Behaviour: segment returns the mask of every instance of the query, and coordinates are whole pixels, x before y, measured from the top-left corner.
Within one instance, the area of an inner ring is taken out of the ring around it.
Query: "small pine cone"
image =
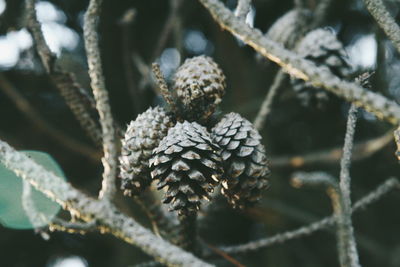
[[[251,123],[236,113],[229,113],[223,117],[219,123],[212,129],[212,140],[222,148],[222,156],[225,172],[222,181],[222,193],[228,200],[228,202],[236,208],[242,208],[255,204],[261,197],[262,190],[267,188],[268,184],[267,178],[270,173],[264,147],[260,142],[261,137],[257,131]]]
[[[124,192],[124,194],[130,196],[139,194],[151,183],[150,172],[148,165],[153,149],[157,147],[162,138],[166,136],[169,128],[173,126],[173,122],[162,107],[156,107],[154,108],[150,108],[146,111],[138,116],[135,120],[130,123],[122,140],[121,156],[119,157],[120,167],[121,188]]]
[[[224,94],[226,85],[225,80],[225,76],[222,71],[212,58],[205,56],[198,56],[186,60],[178,69],[174,76],[173,83],[173,87],[182,108],[182,115],[185,119],[190,121],[202,119],[207,119],[215,110],[217,106],[221,101]]]
[[[341,42],[337,38],[336,34],[328,28],[323,29],[317,29],[312,31],[306,35],[296,48],[296,52],[303,57],[314,62],[318,66],[328,67],[334,74],[342,78],[348,77],[351,73],[351,68],[347,60],[347,55]],[[322,106],[329,98],[328,92],[320,88],[313,88],[310,82],[305,82],[302,80],[293,78],[291,80],[294,91],[296,92],[303,105],[310,105]]]
[[[310,11],[306,9],[294,9],[289,11],[279,18],[269,29],[266,34],[270,39],[276,42],[281,43],[284,47],[289,48],[293,47],[297,39],[305,34],[308,30],[308,25],[311,23],[312,15]]]
[[[187,215],[195,213],[199,209],[201,200],[202,199],[210,200],[210,194],[220,179],[222,172],[220,152],[219,147],[212,143],[210,135],[204,127],[195,122],[189,122],[185,121],[182,123],[178,123],[168,131],[168,135],[162,140],[157,148],[153,151],[153,155],[150,160],[151,174],[152,178],[159,181],[157,185],[158,189],[167,188],[163,201],[165,203],[170,203],[170,210],[178,210],[180,215]]]

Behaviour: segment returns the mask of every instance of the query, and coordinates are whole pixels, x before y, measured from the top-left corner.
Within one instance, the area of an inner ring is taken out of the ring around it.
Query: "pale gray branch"
[[[116,132],[114,125],[108,94],[105,83],[100,54],[99,39],[97,31],[97,27],[99,22],[102,0],[90,0],[88,9],[85,14],[84,25],[84,38],[89,70],[89,75],[91,79],[91,85],[96,102],[96,107],[99,113],[102,132],[102,136],[104,157],[101,159],[104,167],[102,188],[99,194],[99,198],[111,199],[116,192],[116,186],[115,182],[117,171],[117,159],[116,136]]]
[[[335,178],[329,174],[325,172],[296,172],[292,175],[291,180],[292,187],[293,186],[298,188],[305,185],[310,186],[320,186],[327,187],[338,188],[338,184]]]
[[[251,0],[238,0],[238,2],[237,6],[235,10],[235,15],[241,20],[245,21],[246,19],[247,14],[250,12],[251,6]]]
[[[278,91],[278,90],[282,85],[286,77],[286,73],[284,73],[281,69],[276,75],[272,84],[263,102],[255,119],[253,123],[255,128],[260,131],[265,123],[269,114],[270,114],[271,109],[273,101]]]
[[[240,20],[218,0],[199,0],[209,11],[213,17],[220,25],[224,29],[229,31],[244,42],[252,47],[265,57],[277,63],[287,72],[297,78],[309,81],[315,88],[324,88],[329,91],[360,107],[364,108],[378,117],[378,118],[386,120],[396,125],[400,123],[400,106],[393,101],[388,99],[381,95],[367,90],[355,83],[342,80],[333,74],[326,68],[316,66],[313,62],[304,59],[267,38],[257,29],[249,27],[246,23]]]
[[[243,253],[260,249],[271,246],[276,244],[280,244],[284,243],[289,240],[306,236],[313,234],[315,232],[335,225],[335,218],[333,215],[324,218],[319,221],[301,227],[295,230],[289,231],[282,233],[266,238],[250,242],[245,244],[233,246],[229,246],[221,247],[222,250],[228,253]],[[395,178],[390,178],[367,195],[362,198],[355,203],[352,209],[352,212],[359,211],[376,202],[394,189],[400,190],[400,182]]]
[[[35,6],[36,0],[26,0],[25,5],[28,28],[34,40],[36,51],[38,52],[41,61],[46,71],[57,88],[72,112],[86,133],[93,141],[96,145],[100,146],[101,142],[101,135],[99,127],[95,120],[91,117],[90,112],[93,108],[93,100],[81,86],[76,81],[75,76],[71,73],[66,72],[61,69],[55,63],[56,58],[48,46],[44,38],[41,26],[37,19]]]
[[[351,159],[357,116],[357,108],[353,104],[350,108],[348,118],[344,145],[343,150],[343,155],[341,160],[341,164],[339,188],[339,192],[337,201],[334,206],[335,217],[337,221],[337,230],[338,246],[340,263],[342,267],[356,267],[360,266],[352,222],[351,213],[351,182],[350,171]]]
[[[201,267],[212,266],[178,247],[156,236],[150,231],[139,224],[133,219],[120,212],[111,202],[91,198],[74,188],[60,177],[49,171],[35,162],[23,153],[16,151],[6,143],[0,140],[0,162],[19,176],[28,182],[51,199],[57,202],[65,209],[78,218],[85,221],[96,221],[98,227],[102,233],[110,233],[126,242],[140,247],[143,251],[152,256],[158,261],[169,266],[185,266],[189,267],[196,266]]]
[[[36,207],[32,198],[32,190],[31,186],[28,181],[23,181],[22,194],[21,198],[22,200],[22,206],[32,225],[35,229],[37,229],[50,222],[51,219],[49,218],[44,214],[38,211]]]
[[[365,5],[368,10],[382,29],[393,43],[398,52],[400,53],[400,28],[385,6],[382,0],[364,0]]]

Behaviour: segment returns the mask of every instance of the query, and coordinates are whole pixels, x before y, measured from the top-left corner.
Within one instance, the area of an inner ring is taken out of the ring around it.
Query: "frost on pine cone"
[[[170,210],[178,210],[180,215],[186,215],[196,212],[200,206],[201,199],[210,200],[209,195],[217,184],[220,179],[222,173],[220,152],[218,147],[212,143],[210,135],[204,127],[195,122],[186,122],[178,123],[168,131],[168,135],[162,140],[157,148],[153,151],[153,155],[150,160],[151,174],[152,178],[158,181],[158,189],[167,188],[163,201],[165,203],[170,203]]]
[[[347,61],[347,55],[341,42],[337,39],[336,34],[329,29],[316,29],[306,35],[296,48],[296,52],[303,57],[314,62],[317,66],[324,67],[328,67],[330,71],[339,77],[344,78],[348,77],[351,73],[351,68]],[[291,80],[293,88],[303,105],[315,105],[320,106],[330,98],[328,92],[320,88],[315,88],[308,82],[304,82],[303,80],[292,78]]]
[[[169,128],[173,126],[173,122],[162,107],[156,107],[154,108],[150,108],[146,111],[138,116],[135,120],[130,123],[127,129],[123,140],[122,141],[121,156],[119,157],[120,167],[121,188],[126,196],[139,195],[151,182],[150,171],[149,172],[148,162],[152,154],[153,149],[157,147],[162,138],[166,136]]]
[[[293,47],[298,37],[304,35],[308,29],[307,25],[311,23],[312,16],[310,11],[306,9],[295,9],[286,13],[281,17],[271,26],[266,34],[270,39],[276,42],[281,43],[284,47],[289,48]]]
[[[262,190],[267,188],[268,184],[267,176],[270,172],[267,163],[264,146],[261,143],[261,137],[257,131],[251,123],[236,113],[229,113],[223,117],[219,123],[212,129],[212,140],[222,148],[222,159],[224,163],[225,172],[222,181],[222,193],[228,200],[228,202],[236,208],[243,208],[251,205],[257,202],[261,197]]]
[[[220,103],[225,92],[225,76],[222,71],[212,58],[205,56],[198,56],[186,60],[178,69],[174,76],[173,83],[173,87],[182,109],[182,116],[186,119],[190,121],[201,119],[207,119],[215,110],[218,104]]]

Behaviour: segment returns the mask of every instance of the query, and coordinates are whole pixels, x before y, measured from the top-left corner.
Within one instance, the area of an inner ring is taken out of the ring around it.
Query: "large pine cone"
[[[156,107],[154,108],[150,108],[146,111],[138,116],[135,120],[130,123],[126,131],[125,136],[122,142],[121,156],[119,157],[120,167],[121,189],[124,190],[124,194],[130,196],[140,194],[151,182],[150,171],[148,165],[153,149],[157,147],[162,138],[166,136],[169,128],[173,126],[173,122],[162,107]]]
[[[289,48],[293,47],[297,39],[305,34],[309,29],[308,25],[310,24],[312,17],[311,12],[306,9],[294,9],[289,11],[279,18],[269,29],[266,34],[270,39],[276,42],[281,43],[284,47]]]
[[[192,214],[198,210],[200,206],[201,199],[210,200],[209,192],[210,194],[220,179],[222,172],[220,152],[220,148],[212,143],[210,135],[204,127],[195,122],[186,122],[178,123],[168,131],[168,135],[162,140],[157,148],[153,151],[153,155],[150,160],[151,176],[158,181],[158,189],[167,188],[163,201],[165,203],[170,203],[170,210],[178,210],[180,215]]]
[[[217,106],[221,101],[224,94],[226,85],[225,80],[225,76],[220,68],[210,57],[204,56],[199,56],[188,59],[180,66],[175,74],[173,81],[174,82],[173,87],[182,109],[182,116],[187,120],[192,121],[202,119],[207,119],[215,110]]]
[[[317,29],[312,31],[306,35],[296,48],[296,52],[301,56],[316,63],[317,66],[324,66],[329,68],[333,73],[339,77],[344,78],[348,77],[351,73],[351,68],[347,61],[347,56],[342,43],[338,40],[336,35],[331,29],[326,28],[324,29]],[[327,91],[320,88],[315,88],[308,82],[298,79],[291,79],[292,85],[294,90],[303,104],[307,106],[309,105],[320,106],[329,99],[329,94]]]
[[[228,200],[228,202],[236,208],[244,208],[257,202],[261,197],[261,193],[263,189],[267,188],[268,184],[267,178],[270,173],[264,147],[260,142],[261,137],[257,131],[249,121],[243,118],[238,113],[229,113],[223,117],[219,123],[212,129],[212,140],[221,147],[225,173],[222,182],[222,193]]]

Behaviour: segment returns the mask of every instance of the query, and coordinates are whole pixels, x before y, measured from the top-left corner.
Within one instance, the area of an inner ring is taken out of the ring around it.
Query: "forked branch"
[[[57,202],[74,216],[84,221],[90,222],[95,221],[97,226],[102,233],[110,233],[126,242],[137,246],[160,262],[169,266],[206,267],[211,265],[197,258],[191,254],[157,236],[137,223],[134,219],[127,216],[122,213],[111,203],[107,201],[103,201],[92,198],[73,188],[69,183],[65,182],[62,178],[47,170],[42,166],[38,164],[23,153],[17,151],[6,143],[0,140],[0,162],[15,173],[51,199]]]
[[[218,0],[199,0],[208,10],[221,27],[227,30],[255,49],[260,54],[281,66],[282,68],[294,77],[308,81],[316,88],[323,88],[352,103],[359,107],[361,107],[377,116],[379,118],[390,122],[395,125],[400,124],[400,106],[393,101],[379,94],[364,89],[356,83],[342,80],[326,68],[318,67],[312,62],[302,58],[290,51],[285,49],[280,45],[272,41],[262,34],[260,30],[250,27],[244,22],[240,20]]]

